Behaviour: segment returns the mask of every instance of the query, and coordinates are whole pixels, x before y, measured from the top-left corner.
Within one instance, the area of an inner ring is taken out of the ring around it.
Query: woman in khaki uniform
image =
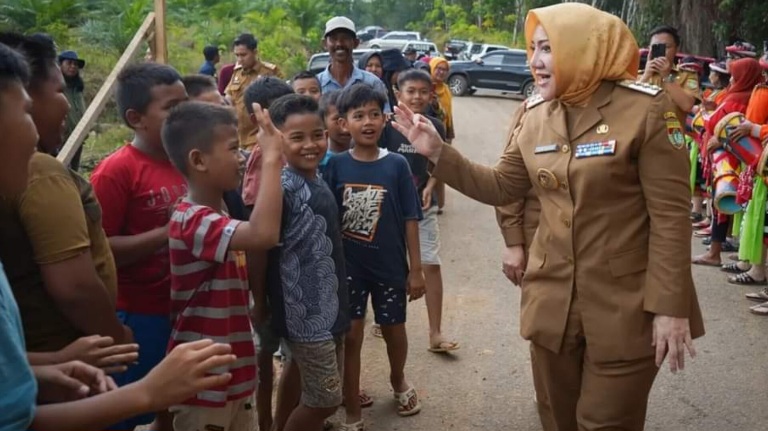
[[[685,350],[694,355],[692,338],[703,335],[703,325],[690,270],[689,162],[675,105],[660,88],[626,80],[635,78],[638,67],[638,47],[627,26],[616,17],[579,3],[565,3],[528,12],[525,33],[529,48],[529,60],[542,97],[529,101],[518,132],[496,166],[491,168],[472,163],[442,141],[427,120],[399,107],[397,128],[436,165],[432,174],[463,193],[489,205],[502,206],[522,197],[532,188],[541,202],[540,224],[532,242],[522,289],[521,334],[532,342],[534,377],[539,401],[539,411],[545,430],[643,430],[648,396],[659,367],[667,356],[672,372],[684,367]]]

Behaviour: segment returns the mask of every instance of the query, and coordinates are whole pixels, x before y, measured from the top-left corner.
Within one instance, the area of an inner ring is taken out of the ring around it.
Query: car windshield
[[[472,54],[476,54],[481,52],[482,50],[482,45],[480,45],[476,44],[471,46],[470,53]]]

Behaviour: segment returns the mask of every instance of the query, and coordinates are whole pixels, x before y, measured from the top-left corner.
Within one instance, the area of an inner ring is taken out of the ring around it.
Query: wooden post
[[[65,165],[68,165],[76,152],[80,147],[103,110],[112,94],[115,87],[118,75],[139,51],[142,47],[142,43],[155,22],[155,13],[149,13],[147,17],[135,34],[129,45],[124,52],[98,92],[74,130],[59,153],[57,159]]]
[[[166,12],[166,0],[154,0],[155,20],[155,26],[154,49],[155,61],[160,64],[168,64],[168,57],[165,20]]]

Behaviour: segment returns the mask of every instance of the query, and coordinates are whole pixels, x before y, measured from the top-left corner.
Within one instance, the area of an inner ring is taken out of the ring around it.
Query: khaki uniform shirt
[[[701,90],[699,77],[697,73],[690,71],[674,68],[671,72],[668,78],[670,82],[677,84],[685,93],[693,97],[698,101],[702,100]],[[650,84],[663,87],[665,83],[663,81],[660,76],[656,76],[649,81]],[[685,123],[688,112],[677,109],[681,123]],[[644,71],[640,71],[641,76]]]
[[[239,63],[235,68],[230,82],[225,91],[225,92],[232,100],[237,113],[239,142],[241,147],[249,150],[256,144],[256,134],[258,130],[251,120],[248,112],[245,106],[244,98],[245,92],[249,85],[259,78],[266,76],[271,76],[282,77],[280,70],[275,64],[260,61],[251,69],[244,69]]]
[[[593,361],[627,361],[652,356],[652,320],[656,314],[690,319],[692,337],[703,336],[704,328],[691,273],[691,242],[689,170],[690,166],[682,129],[669,96],[659,90],[628,82],[619,83],[604,81],[585,108],[567,108],[558,101],[530,101],[522,126],[495,168],[480,166],[462,157],[456,149],[445,144],[433,174],[454,188],[475,199],[493,206],[507,205],[533,189],[542,204],[539,226],[533,238],[522,289],[521,332],[523,337],[555,353],[560,352],[572,300],[577,293],[587,348]]]

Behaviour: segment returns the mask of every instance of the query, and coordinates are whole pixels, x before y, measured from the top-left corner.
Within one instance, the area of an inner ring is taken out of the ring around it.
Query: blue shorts
[[[395,325],[405,323],[406,318],[407,291],[404,285],[391,285],[360,278],[348,277],[350,312],[351,319],[364,319],[366,314],[369,294],[371,298],[375,321],[378,325]]]
[[[131,328],[133,332],[135,343],[139,344],[139,355],[138,364],[129,367],[127,371],[112,376],[118,386],[121,387],[137,381],[145,377],[150,371],[165,358],[172,327],[169,315],[158,315],[140,314],[120,311],[116,314],[123,324]],[[118,431],[131,430],[135,427],[152,423],[155,417],[155,413],[148,413],[128,419],[117,424],[110,426],[105,429]]]

